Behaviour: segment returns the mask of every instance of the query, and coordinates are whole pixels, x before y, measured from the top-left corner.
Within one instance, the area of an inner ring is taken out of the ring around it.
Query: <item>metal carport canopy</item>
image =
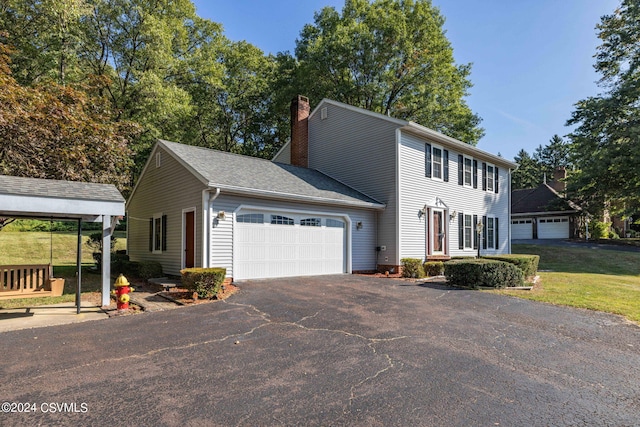
[[[102,248],[109,248],[111,236],[115,227],[115,219],[125,215],[125,201],[123,197],[114,185],[18,177],[0,175],[0,217],[25,217],[64,220],[77,220],[79,225],[78,234],[78,257],[77,261],[78,285],[76,298],[77,312],[80,313],[81,255],[81,222],[102,222],[103,236]],[[110,251],[106,250],[102,254],[102,295],[101,302],[103,306],[109,305],[110,277]]]

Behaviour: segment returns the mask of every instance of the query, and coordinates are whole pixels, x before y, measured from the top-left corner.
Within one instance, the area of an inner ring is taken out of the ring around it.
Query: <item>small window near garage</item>
[[[264,223],[264,215],[259,213],[250,213],[248,214],[243,214],[237,215],[236,220],[237,222],[246,223],[255,223],[260,224]]]
[[[149,250],[154,253],[160,253],[167,250],[167,216],[160,214],[155,214],[151,220],[150,225],[149,246]]]
[[[323,107],[321,110],[321,120],[323,120],[327,119],[328,116],[327,107]]]
[[[156,164],[156,168],[160,168],[161,166],[161,162],[162,158],[161,157],[161,153],[156,153],[156,158],[155,156]]]
[[[326,222],[326,226],[328,227],[339,228],[343,228],[345,227],[345,223],[343,221],[332,219],[327,219]]]
[[[286,225],[294,225],[294,220],[291,218],[285,216],[277,215],[271,215],[271,224]]]
[[[320,227],[321,225],[321,219],[319,218],[305,218],[300,220],[300,224],[301,226],[305,226]]]

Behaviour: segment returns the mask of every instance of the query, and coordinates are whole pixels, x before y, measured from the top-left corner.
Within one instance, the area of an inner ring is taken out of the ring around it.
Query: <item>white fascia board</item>
[[[425,127],[413,122],[407,122],[409,123],[401,129],[412,133],[446,145],[454,147],[464,153],[468,153],[477,158],[483,158],[490,161],[495,164],[512,169],[515,169],[518,165],[501,157],[479,149],[471,145],[433,130]]]
[[[18,215],[42,215],[46,217],[55,216],[68,217],[68,216],[79,217],[92,217],[98,215],[119,216],[123,216],[125,212],[125,206],[124,202],[88,200],[83,200],[68,198],[55,198],[36,196],[10,195],[0,195],[0,210],[5,214],[10,216],[11,213]]]
[[[387,205],[375,203],[351,201],[293,194],[283,193],[265,190],[259,190],[248,188],[227,186],[211,183],[208,185],[212,189],[219,188],[223,193],[262,198],[304,202],[329,205],[354,207],[359,208],[379,210],[384,210]]]

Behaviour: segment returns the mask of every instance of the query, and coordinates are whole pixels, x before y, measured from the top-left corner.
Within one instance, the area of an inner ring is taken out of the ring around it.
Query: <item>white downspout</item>
[[[202,268],[208,268],[210,263],[210,242],[211,220],[211,203],[220,195],[220,188],[216,188],[214,195],[211,194],[212,190],[208,188],[202,191],[202,203],[203,221],[202,244]]]

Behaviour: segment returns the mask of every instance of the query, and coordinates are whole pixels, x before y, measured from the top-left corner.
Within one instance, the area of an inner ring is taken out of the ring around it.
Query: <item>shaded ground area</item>
[[[36,413],[0,413],[0,425],[365,425],[369,426],[446,425],[460,426],[477,425],[602,425],[637,426],[640,405],[640,329],[616,316],[548,305],[476,291],[453,289],[436,284],[357,276],[316,277],[243,282],[240,291],[225,301],[96,322],[4,333],[0,335],[0,351],[5,361],[0,367],[2,401],[36,403]],[[48,402],[76,403],[77,412],[42,412],[41,405]]]

